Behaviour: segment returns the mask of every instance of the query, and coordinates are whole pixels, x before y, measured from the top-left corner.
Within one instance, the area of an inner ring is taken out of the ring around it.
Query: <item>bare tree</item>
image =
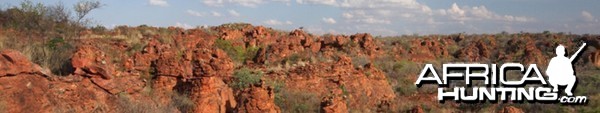
[[[65,8],[62,2],[60,2],[53,6],[48,7],[48,11],[46,15],[53,21],[55,22],[64,23],[68,22],[71,16],[71,13],[67,10],[69,9]]]
[[[101,7],[102,6],[100,2],[98,1],[79,1],[78,3],[74,5],[74,7],[76,14],[77,18],[77,22],[82,25],[84,25],[82,21],[87,14],[93,10]]]

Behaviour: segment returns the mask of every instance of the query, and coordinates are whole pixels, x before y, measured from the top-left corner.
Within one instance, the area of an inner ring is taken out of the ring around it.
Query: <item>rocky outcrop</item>
[[[513,38],[507,42],[506,41],[506,45],[510,45],[505,48],[504,51],[499,54],[500,58],[498,58],[498,60],[503,61],[518,61],[524,64],[532,64],[545,65],[551,57],[555,56],[555,54],[545,55],[543,53],[540,49],[540,48],[537,42],[532,38],[528,36],[524,36],[523,38]],[[556,44],[551,44],[549,48],[555,48]],[[546,50],[549,51],[554,51],[554,49],[549,49],[551,50]]]
[[[422,39],[415,39],[410,42],[410,47],[408,51],[409,56],[408,57],[409,61],[419,62],[428,61],[434,59],[438,57],[446,57],[450,56],[450,54],[447,47],[450,47],[450,45],[454,45],[454,41],[448,38],[441,38],[435,39],[429,38],[426,38]]]
[[[465,47],[464,47],[456,52],[455,56],[460,59],[463,59],[464,61],[471,62],[488,61],[494,57],[492,52],[495,48],[496,44],[494,39],[485,37],[486,38],[482,38],[478,39],[472,43],[470,43]]]
[[[514,38],[498,38],[493,35],[460,35],[443,36],[433,35],[416,38],[380,40],[366,33],[350,35],[330,35],[316,36],[299,29],[287,33],[260,26],[229,24],[217,27],[186,29],[172,27],[166,28],[116,28],[114,35],[127,35],[120,38],[84,38],[74,41],[76,49],[70,60],[73,70],[65,76],[53,76],[50,72],[31,62],[18,52],[10,50],[0,50],[0,109],[9,112],[194,112],[265,112],[274,113],[291,111],[296,109],[330,113],[361,112],[394,112],[401,111],[418,113],[440,109],[451,112],[462,107],[459,103],[446,103],[440,106],[435,93],[430,93],[431,88],[426,86],[415,91],[410,86],[417,76],[412,76],[414,69],[420,69],[423,63],[472,62],[516,62],[542,65],[552,56],[554,47],[560,43],[573,48],[572,40],[559,39],[555,36],[550,37],[551,41],[541,40],[540,36],[521,34]],[[245,88],[230,88],[241,78],[233,78],[234,71],[241,68],[246,68],[264,72],[260,83],[252,84]],[[586,57],[595,65],[600,66],[600,51],[586,51]],[[517,107],[505,107],[501,112],[523,112]],[[233,49],[221,48],[220,40],[232,45]],[[278,90],[268,82],[278,81]],[[305,100],[302,106],[295,106],[298,100]],[[600,47],[590,42],[591,47]],[[297,97],[290,100],[284,97]],[[596,40],[592,38],[585,40]]]
[[[5,76],[12,76],[22,74],[34,74],[47,75],[52,74],[47,70],[43,70],[40,66],[33,63],[28,60],[26,56],[22,55],[20,52],[12,50],[1,50],[0,53],[0,71],[0,77]]]
[[[596,51],[592,51],[591,53],[589,53],[588,59],[591,63],[597,67],[600,67],[600,37],[587,37],[582,40],[585,41],[587,43],[588,49],[592,48]]]
[[[191,99],[195,106],[179,109],[183,111],[198,112],[225,112],[233,110],[236,106],[236,102],[231,88],[225,83],[230,77],[233,72],[233,63],[224,51],[214,48],[209,48],[204,41],[190,41],[196,43],[196,44],[185,41],[181,41],[175,40],[175,44],[164,44],[152,39],[141,53],[136,54],[135,60],[136,68],[143,73],[155,74],[151,81],[153,81],[153,89],[160,91],[156,94],[159,98],[161,103],[168,103],[175,100],[170,99],[175,93],[184,95]],[[184,49],[176,47],[178,45],[188,47]],[[187,37],[192,39],[197,37]]]
[[[274,103],[275,99],[275,93],[273,88],[268,86],[261,79],[261,82],[257,84],[251,85],[250,88],[244,89],[239,97],[240,106],[237,108],[237,112],[258,113],[280,113],[281,111],[279,107]]]
[[[110,57],[107,57],[106,54],[98,49],[90,43],[87,43],[82,45],[78,47],[76,51],[73,55],[71,59],[71,63],[74,69],[75,69],[74,74],[76,75],[90,77],[100,77],[104,79],[112,79],[114,75],[114,71],[111,65],[110,64],[111,62]]]
[[[497,113],[523,113],[525,112],[520,109],[513,106],[507,106],[503,108]]]
[[[415,106],[412,110],[411,108],[410,113],[425,113],[421,106],[419,105]]]
[[[355,54],[373,57],[377,55],[381,54],[380,48],[378,42],[369,34],[364,33],[362,34],[357,34],[349,36],[339,35],[333,35],[329,36],[317,37],[311,35],[307,33],[302,30],[298,29],[293,31],[285,36],[280,36],[280,38],[273,39],[265,38],[257,38],[257,44],[251,44],[255,42],[255,41],[250,40],[250,46],[255,45],[263,45],[258,51],[255,58],[253,59],[254,63],[263,64],[267,62],[275,62],[283,60],[285,58],[295,54],[299,54],[308,55],[320,52],[324,52],[327,57],[331,57],[335,51],[348,51],[348,54]],[[262,40],[275,40],[273,41],[260,41]],[[252,34],[257,34],[257,32],[253,32]]]
[[[591,53],[590,54],[588,57],[588,58],[592,64],[596,66],[596,67],[600,67],[600,51],[595,51]]]
[[[32,63],[24,56],[18,52],[11,50],[2,50],[0,60],[0,68],[7,70],[0,74],[0,89],[2,92],[0,95],[3,111],[10,112],[92,112],[96,110],[102,109],[106,112],[114,112],[114,106],[104,106],[113,99],[109,98],[109,94],[87,79],[77,82],[62,82],[63,78],[58,78],[52,75],[46,74],[49,72],[43,70],[37,65]]]
[[[185,81],[175,87],[181,91],[185,92],[189,91],[190,97],[197,105],[193,111],[200,112],[219,112],[223,113],[232,109],[236,107],[236,102],[233,94],[233,90],[226,84],[225,85],[224,79],[228,79],[232,75],[233,71],[233,63],[229,57],[222,50],[216,49],[209,50],[205,49],[194,50],[195,57],[192,65],[194,66],[193,72],[194,78],[184,79]],[[185,88],[186,90],[180,90]]]
[[[95,84],[106,91],[111,94],[115,94],[123,92],[127,92],[130,93],[140,91],[146,84],[141,80],[139,76],[133,76],[129,75],[125,76],[121,76],[119,72],[114,69],[115,66],[112,62],[111,58],[102,51],[95,46],[90,43],[86,43],[86,44],[79,46],[71,59],[72,66],[75,70],[74,75],[83,77],[88,78]]]
[[[331,94],[323,98],[321,104],[321,112],[326,113],[346,113],[348,112],[348,108],[346,103],[345,96],[343,96],[343,91],[340,89],[334,89],[331,93]]]
[[[325,97],[332,90],[343,90],[347,92],[348,101],[348,105],[358,109],[363,109],[369,111],[369,108],[378,108],[377,107],[387,100],[395,99],[395,95],[391,87],[387,82],[386,77],[381,71],[375,68],[370,64],[365,65],[362,69],[358,69],[354,68],[350,57],[340,56],[338,61],[329,63],[325,62],[298,67],[289,71],[286,78],[285,79],[286,89],[295,90],[299,90],[305,92],[309,92],[317,94],[317,97]],[[271,73],[275,75],[268,75],[271,76],[286,76],[286,75],[278,75],[278,73]],[[370,111],[375,111],[374,109]]]

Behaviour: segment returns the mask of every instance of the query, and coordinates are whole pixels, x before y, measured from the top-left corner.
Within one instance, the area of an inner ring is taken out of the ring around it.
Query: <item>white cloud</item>
[[[363,19],[357,21],[359,22],[363,22],[369,24],[391,24],[391,21],[389,20],[384,19],[380,19],[370,17],[368,18]]]
[[[384,13],[374,13],[363,10],[352,10],[350,11],[349,11],[342,15],[347,19],[348,22],[362,23],[369,24],[390,24],[392,23],[388,16],[392,16],[393,15],[388,15]]]
[[[465,11],[460,8],[456,3],[453,3],[451,6],[450,10],[449,8],[447,12],[451,14],[453,14],[463,16],[465,15]]]
[[[337,0],[296,0],[297,3],[302,4],[318,4],[327,5],[336,6],[339,4],[335,1]]]
[[[414,9],[419,9],[424,6],[415,1],[417,0],[344,0],[339,3],[341,7],[352,8],[377,8],[396,7],[400,7]]]
[[[352,22],[352,24],[390,24],[394,21],[402,21],[401,18],[412,18],[419,15],[430,15],[434,14],[431,8],[425,5],[419,3],[414,0],[338,0],[333,6],[341,8],[344,12],[342,14],[343,19],[347,22]]]
[[[237,11],[233,10],[230,10],[228,11],[230,15],[235,17],[239,17],[240,15]]]
[[[152,5],[163,7],[165,7],[169,6],[169,5],[166,0],[149,0],[149,3]]]
[[[204,4],[208,6],[217,7],[223,6],[224,0],[204,0],[203,3]]]
[[[495,14],[492,12],[488,10],[487,9],[485,6],[481,6],[479,7],[474,7],[473,6],[472,11],[471,13],[476,17],[488,19],[494,18]]]
[[[322,18],[322,21],[328,24],[335,24],[336,22],[336,20],[330,17],[328,18]]]
[[[192,16],[200,17],[204,17],[208,15],[209,16],[218,17],[220,17],[225,16],[223,14],[215,11],[212,11],[208,13],[206,12],[200,12],[192,10],[187,10],[186,13]],[[233,10],[228,10],[228,14],[235,17],[241,16],[240,15],[237,11]]]
[[[255,7],[260,4],[264,3],[266,1],[260,0],[204,0],[203,3],[208,6],[216,7],[220,7],[225,5],[223,4],[235,4],[247,7]]]
[[[505,15],[501,15],[496,13],[489,10],[484,6],[483,5],[479,6],[471,7],[460,7],[455,3],[453,3],[449,9],[439,11],[440,15],[445,16],[449,16],[451,19],[459,21],[462,23],[465,21],[470,20],[483,20],[494,21],[515,22],[525,22],[534,21],[535,19],[528,17],[521,16]]]
[[[259,4],[263,3],[263,1],[261,0],[230,0],[233,2],[243,6],[250,7],[255,7]]]
[[[217,17],[221,17],[223,15],[217,12],[213,11],[211,13],[212,16]]]
[[[598,19],[594,19],[596,18],[590,13],[586,11],[582,11],[581,14],[581,15],[585,21],[590,22],[598,22]]]
[[[270,19],[263,22],[264,23],[268,25],[284,25],[285,24],[286,25],[290,25],[294,23],[290,21],[287,21],[283,22],[278,20],[272,19]]]
[[[180,27],[186,29],[190,29],[194,28],[194,27],[188,24],[184,23],[176,22],[175,26],[178,27]]]
[[[351,14],[347,12],[344,12],[343,14],[342,12],[342,16],[347,19],[349,19],[355,17]]]
[[[408,18],[414,17],[416,15],[409,13],[403,13],[405,14],[400,14],[401,17]]]
[[[331,1],[329,0],[316,2],[312,0],[297,0],[296,2],[307,4],[320,4],[329,5],[333,7],[340,8],[342,11],[340,20],[336,20],[337,25],[345,30],[344,32],[369,32],[382,33],[383,35],[387,35],[397,33],[388,30],[397,25],[391,25],[394,23],[404,23],[408,26],[419,26],[411,29],[412,32],[424,32],[441,31],[439,29],[452,28],[448,26],[463,25],[469,25],[480,22],[498,25],[508,25],[514,22],[526,22],[535,21],[534,18],[523,16],[499,14],[482,5],[473,7],[463,6],[459,4],[455,3],[450,4],[448,8],[437,9],[433,9],[425,4],[420,3],[416,0],[343,0]],[[365,27],[374,28],[365,31]],[[363,27],[356,28],[356,25],[359,25]]]
[[[342,11],[339,18],[326,17],[321,19],[322,23],[335,24],[336,31],[349,33],[356,32],[367,32],[384,33],[383,35],[390,35],[385,33],[398,33],[390,31],[390,29],[399,30],[406,33],[408,29],[412,32],[416,32],[420,33],[436,31],[443,32],[454,32],[460,30],[469,30],[478,27],[477,23],[483,23],[501,26],[514,26],[516,22],[522,23],[527,22],[536,21],[535,18],[524,16],[505,14],[493,10],[483,5],[467,6],[461,5],[457,3],[448,4],[448,8],[439,8],[433,9],[427,5],[421,3],[417,0],[204,0],[203,3],[208,6],[215,6],[219,7],[233,5],[248,7],[255,7],[273,2],[283,2],[279,5],[289,4],[294,2],[298,5],[322,5],[340,9]],[[262,22],[265,24],[272,25],[279,25],[294,24],[289,21],[282,21],[271,19]],[[584,14],[582,11],[582,15],[585,20],[599,20],[590,14]],[[224,16],[239,16],[240,14],[234,10],[229,10]],[[394,24],[404,24],[400,26],[417,26],[417,27],[400,29]],[[453,28],[457,25],[470,26],[475,27],[469,27]],[[324,27],[321,31],[328,31],[333,27]],[[365,31],[364,27],[373,28]],[[210,15],[213,13],[209,12],[203,15]],[[356,25],[364,26],[356,29]],[[490,30],[487,27],[481,29]],[[445,30],[450,28],[450,31]],[[591,19],[588,17],[594,17]]]
[[[190,15],[198,17],[202,17],[206,14],[203,14],[203,13],[192,10],[187,10],[186,12]]]
[[[292,25],[294,23],[290,21],[286,21],[285,24],[290,25]]]

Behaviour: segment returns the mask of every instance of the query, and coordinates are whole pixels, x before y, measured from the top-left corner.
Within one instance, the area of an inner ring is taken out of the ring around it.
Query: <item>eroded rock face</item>
[[[457,51],[456,56],[456,57],[460,59],[464,59],[469,62],[475,62],[487,60],[492,59],[492,57],[494,57],[492,52],[495,48],[496,44],[494,39],[493,41],[493,38],[481,38],[479,39],[478,39],[473,43],[468,44],[467,47],[465,47]]]
[[[110,105],[100,108],[99,105],[104,105],[112,100],[105,91],[94,84],[88,79],[76,83],[57,81],[55,81],[60,79],[53,79],[52,75],[45,74],[38,65],[34,64],[18,52],[10,50],[3,50],[1,53],[0,63],[2,63],[3,69],[9,69],[4,73],[0,73],[0,90],[2,90],[0,103],[3,103],[3,109],[8,112],[92,112],[97,109],[104,109],[104,112],[114,112]]]
[[[74,74],[82,76],[91,77],[101,77],[104,79],[112,79],[114,74],[113,71],[114,71],[110,65],[110,60],[103,51],[99,51],[95,46],[91,45],[91,43],[89,43],[78,47],[76,51],[73,55],[71,59],[71,61],[72,65],[75,70]]]
[[[415,106],[411,111],[410,109],[410,113],[425,113],[421,106],[419,105],[417,106]]]
[[[419,62],[428,61],[436,58],[437,57],[446,57],[450,56],[450,54],[447,50],[449,46],[454,44],[453,41],[448,38],[438,39],[425,38],[423,39],[416,39],[411,41],[411,47],[408,51],[409,56],[408,57],[409,61]]]
[[[499,113],[523,113],[525,112],[520,109],[513,106],[508,106],[506,107],[505,107],[498,112]]]
[[[175,44],[165,44],[155,41],[150,41],[148,45],[142,53],[138,53],[135,58],[136,68],[143,73],[155,72],[156,77],[152,78],[153,84],[152,88],[156,91],[155,95],[161,100],[160,103],[167,104],[173,101],[178,101],[171,98],[175,93],[183,95],[189,98],[194,104],[193,106],[179,109],[186,112],[223,112],[232,111],[237,105],[231,88],[224,82],[230,79],[230,77],[233,72],[233,62],[224,51],[214,48],[210,48],[204,44],[212,44],[201,41],[195,41],[195,44],[188,41],[177,41],[176,39]],[[183,45],[190,48],[182,49],[172,45]],[[187,37],[193,40],[200,37]]]
[[[518,61],[524,64],[532,64],[545,65],[551,57],[555,56],[555,54],[545,55],[541,51],[539,46],[533,38],[526,36],[525,36],[521,38],[512,38],[512,39],[508,41],[506,45],[512,45],[507,47],[506,47],[504,52],[499,55],[501,58],[498,59],[501,61]],[[555,48],[557,44],[550,44],[548,48]],[[554,51],[554,49],[549,49],[551,50],[546,50],[549,51]]]
[[[90,87],[95,87],[95,89],[71,89],[69,90],[80,91],[91,93],[95,96],[102,97],[100,104],[112,108],[124,111],[131,111],[132,109],[120,104],[132,104],[136,106],[145,106],[148,110],[159,109],[164,109],[169,112],[222,112],[233,111],[237,106],[236,100],[233,94],[233,90],[225,82],[229,81],[234,68],[231,60],[224,51],[212,47],[213,41],[204,41],[202,36],[207,35],[201,31],[192,30],[190,32],[178,34],[170,41],[165,41],[166,39],[157,40],[161,36],[153,36],[146,38],[148,41],[146,46],[139,52],[133,53],[131,57],[124,60],[123,69],[117,70],[113,67],[118,67],[107,54],[106,52],[91,43],[85,43],[79,46],[76,51],[71,60],[75,71],[72,76],[69,76],[70,84],[75,85],[87,84]],[[181,98],[189,98],[191,105],[184,107],[168,106],[181,100]],[[75,111],[85,111],[94,109],[88,108],[86,109],[79,109]],[[68,101],[66,97],[55,101]],[[61,88],[66,86],[61,82],[51,84],[61,84]],[[153,99],[150,99],[145,95],[152,94]],[[147,102],[142,100],[154,100],[158,101]],[[77,99],[94,100],[96,99],[79,98]],[[108,105],[106,104],[117,103],[117,105]],[[70,89],[61,89],[60,91]],[[129,96],[121,96],[124,94]]]
[[[279,107],[274,103],[275,99],[275,93],[273,88],[265,85],[264,81],[259,82],[261,83],[255,84],[250,86],[250,88],[245,89],[238,98],[239,98],[240,105],[237,109],[237,112],[258,113],[280,113],[281,111]]]
[[[233,73],[234,66],[233,62],[223,50],[217,49],[209,49],[199,48],[199,49],[193,51],[193,56],[195,56],[194,60],[192,63],[193,67],[194,67],[193,71],[194,77],[211,77],[215,76],[220,77],[230,77]]]
[[[358,52],[360,53],[364,53],[369,56],[381,54],[379,53],[380,48],[378,44],[373,38],[370,34],[366,33],[361,33],[363,34],[356,34],[349,37],[352,39],[352,42],[358,43],[362,49],[359,50],[366,50],[363,52]]]
[[[289,32],[280,32],[267,27],[246,25],[195,29],[167,28],[148,28],[148,31],[162,29],[161,33],[150,33],[133,34],[140,40],[118,39],[80,39],[71,60],[74,72],[65,77],[52,76],[50,72],[31,62],[26,57],[15,51],[7,50],[0,51],[0,108],[8,112],[188,112],[264,112],[275,113],[288,110],[282,108],[291,106],[277,106],[275,101],[276,93],[272,87],[263,83],[256,84],[244,89],[233,89],[229,86],[236,80],[232,76],[236,68],[245,67],[266,73],[261,80],[272,79],[281,81],[284,89],[290,92],[281,93],[307,93],[314,103],[316,108],[320,107],[320,112],[332,113],[359,112],[394,112],[395,104],[405,102],[420,102],[427,107],[411,105],[399,111],[420,113],[426,110],[442,108],[458,108],[459,104],[447,103],[443,106],[429,106],[439,104],[436,95],[418,91],[419,95],[407,94],[395,94],[385,74],[369,61],[364,65],[356,65],[355,58],[362,57],[372,60],[391,53],[393,60],[406,60],[420,64],[433,60],[445,59],[484,63],[489,60],[498,60],[490,62],[518,62],[542,65],[552,56],[548,54],[559,43],[572,48],[576,47],[569,41],[564,42],[540,41],[538,37],[525,34],[498,45],[493,34],[482,37],[464,35],[441,37],[435,35],[396,42],[392,42],[392,49],[382,46],[381,42],[369,34],[315,36],[300,29]],[[242,50],[258,49],[257,54],[245,54],[249,61],[235,62],[228,55],[231,51],[220,50],[215,44],[216,40],[229,42]],[[588,57],[593,64],[600,66],[600,51],[587,51]],[[134,28],[126,28],[121,30],[114,30],[112,35],[127,35],[129,30],[141,30]],[[500,112],[523,112],[515,107],[506,107]],[[590,47],[600,48],[597,43],[589,42]],[[300,61],[286,61],[299,56]],[[140,48],[134,48],[132,44],[140,44]],[[594,37],[585,40],[598,40]],[[106,43],[109,46],[98,46]]]
[[[188,93],[190,98],[195,104],[192,110],[190,111],[195,112],[213,112],[224,113],[228,111],[232,111],[237,105],[233,93],[232,89],[228,87],[228,85],[224,83],[222,79],[218,77],[202,77],[195,80],[190,80],[186,82],[179,82],[175,87],[179,91]]]
[[[596,51],[592,52],[589,56],[589,59],[591,62],[592,63],[597,67],[600,67],[600,51]]]
[[[348,113],[348,108],[346,102],[345,96],[343,96],[343,91],[338,89],[334,90],[333,90],[331,94],[323,98],[321,104],[321,112],[328,113]]]
[[[588,59],[591,63],[597,67],[600,67],[600,37],[587,37],[582,40],[587,43],[588,49],[594,48],[592,49],[596,50],[590,53],[589,54]]]
[[[374,112],[375,108],[379,107],[386,101],[395,98],[395,95],[391,87],[387,82],[386,77],[381,71],[375,68],[370,64],[365,65],[362,69],[355,69],[350,58],[349,57],[341,56],[337,62],[326,63],[326,62],[301,66],[291,70],[285,79],[286,89],[293,89],[295,90],[302,89],[298,91],[314,93],[319,97],[325,97],[326,94],[330,94],[330,90],[344,90],[348,92],[348,106],[352,106],[358,109]],[[282,75],[276,75],[277,73],[273,73],[274,74],[269,76],[284,76]]]
[[[263,45],[258,51],[255,58],[253,59],[254,63],[263,64],[267,62],[275,62],[283,60],[287,57],[294,55],[310,55],[315,54],[320,52],[324,54],[325,57],[332,57],[336,51],[349,51],[349,54],[356,54],[373,58],[382,53],[380,50],[379,43],[369,34],[365,33],[361,34],[357,34],[349,36],[341,35],[335,35],[319,37],[313,36],[307,33],[302,30],[294,30],[286,36],[282,36],[275,39],[271,38],[274,42],[266,41],[264,43],[260,43],[257,45]]]
[[[39,97],[48,92],[49,81],[44,77],[38,75],[24,74],[19,74],[7,77],[2,77],[0,80],[0,84],[2,92],[0,96],[4,99],[0,101],[4,104],[4,109],[8,112],[41,112],[54,110],[47,106],[53,106],[50,101],[47,97]],[[36,96],[38,98],[32,98]]]
[[[83,77],[87,79],[88,78],[95,84],[99,87],[103,89],[107,92],[111,94],[115,94],[123,92],[127,92],[130,93],[140,91],[146,84],[141,80],[139,76],[134,76],[130,75],[122,76],[118,73],[122,73],[114,69],[115,65],[111,62],[112,60],[102,51],[95,46],[90,43],[86,43],[78,47],[78,48],[71,58],[72,65],[75,70],[74,75]]]
[[[22,55],[20,52],[12,50],[1,50],[0,53],[0,77],[5,76],[12,76],[20,74],[37,74],[46,75],[50,74],[50,72],[46,70],[46,71],[41,68],[40,66],[33,63],[28,60],[26,56]]]

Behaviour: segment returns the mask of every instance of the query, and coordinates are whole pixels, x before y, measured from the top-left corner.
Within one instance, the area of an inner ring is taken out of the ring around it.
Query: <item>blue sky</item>
[[[409,34],[447,34],[464,32],[469,33],[498,33],[503,31],[512,32],[541,32],[546,30],[556,32],[569,32],[578,34],[591,33],[598,34],[600,30],[600,0],[575,0],[571,1],[557,0],[413,0],[185,0],[101,0],[105,7],[92,11],[88,17],[94,20],[96,24],[112,27],[116,25],[125,25],[136,26],[144,24],[155,26],[178,26],[186,28],[192,28],[198,26],[212,26],[235,22],[242,22],[265,26],[283,30],[291,30],[301,27],[312,33],[321,34],[327,33],[344,34],[352,34],[360,32],[365,32],[384,36]],[[51,5],[61,2],[68,6],[72,6],[76,0],[34,0],[33,1]],[[3,0],[2,7],[18,5],[22,0]]]

